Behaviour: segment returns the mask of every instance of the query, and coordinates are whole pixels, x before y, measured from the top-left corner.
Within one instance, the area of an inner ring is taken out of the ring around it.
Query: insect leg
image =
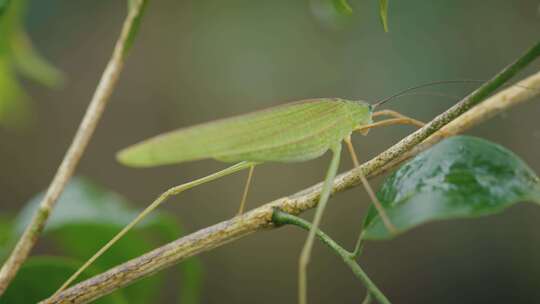
[[[398,112],[391,110],[380,110],[372,114],[372,117],[383,116],[383,115],[395,117],[394,119],[390,119],[384,120],[371,124],[362,126],[354,130],[360,132],[365,135],[369,129],[376,127],[391,125],[396,124],[406,124],[413,125],[418,127],[422,127],[426,124],[422,122],[404,115]],[[439,132],[446,133],[441,130],[440,129]],[[447,136],[451,136],[448,133]]]
[[[307,266],[310,260],[311,253],[315,237],[315,233],[318,228],[332,188],[332,184],[337,172],[339,164],[341,151],[341,143],[332,148],[333,155],[324,181],[318,204],[312,225],[300,256],[299,263],[299,304],[307,304]]]
[[[243,214],[244,209],[248,194],[255,166],[255,164],[252,164],[249,169],[248,175],[244,189],[240,205],[239,209],[238,214],[239,215]]]
[[[372,188],[366,178],[362,172],[360,172],[360,179],[369,196],[378,212],[385,226],[391,233],[395,233],[397,228],[392,224],[385,211],[384,208],[376,196]],[[353,161],[355,167],[361,166],[358,160],[357,155],[352,144],[350,136],[344,140],[347,145],[350,154]]]
[[[383,116],[390,116],[396,118],[402,118],[407,119],[414,125],[420,127],[422,127],[426,124],[422,122],[404,115],[396,111],[390,110],[379,110],[381,111],[377,111],[372,114],[372,117]]]
[[[52,298],[53,298],[67,287],[85,270],[114,244],[146,216],[158,207],[169,197],[180,193],[189,189],[217,179],[244,169],[254,166],[256,163],[248,162],[241,162],[217,172],[181,185],[176,186],[171,188],[162,194],[140,213],[116,235],[99,250],[73,274],[53,295]]]
[[[422,127],[424,124],[416,120],[409,118],[394,118],[392,119],[387,119],[383,120],[370,124],[368,124],[357,127],[354,131],[363,132],[365,132],[370,129],[378,127],[402,124],[411,125]]]

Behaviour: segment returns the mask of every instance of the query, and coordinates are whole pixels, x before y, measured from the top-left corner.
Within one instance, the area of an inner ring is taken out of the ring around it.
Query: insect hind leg
[[[369,129],[380,127],[394,125],[411,125],[419,127],[423,127],[424,123],[418,121],[410,118],[394,118],[390,119],[387,119],[376,122],[371,124],[363,125],[359,126],[353,130],[362,133],[366,133]]]
[[[253,166],[257,163],[249,162],[241,162],[234,165],[214,173],[191,181],[171,188],[164,192],[147,207],[142,211],[127,225],[102,247],[90,258],[71,276],[63,284],[50,298],[53,299],[62,291],[78,278],[78,276],[82,273],[98,259],[103,254],[149,214],[163,203],[170,197],[174,195],[177,195],[187,190],[209,182],[245,169]]]
[[[385,116],[389,116],[394,118],[381,120],[370,124],[362,125],[353,130],[365,134],[371,129],[373,128],[394,125],[412,125],[418,127],[422,127],[426,124],[422,122],[404,115],[396,111],[390,110],[382,110],[373,113],[372,117]]]
[[[426,124],[421,121],[415,119],[402,114],[396,111],[385,109],[387,110],[382,110],[374,112],[372,116],[372,117],[383,116],[388,116],[392,117],[396,119],[402,119],[402,121],[406,121],[407,123],[405,124],[410,124],[418,127],[422,127]]]
[[[385,226],[391,233],[395,234],[397,231],[396,227],[393,225],[381,203],[376,196],[374,192],[367,179],[361,171],[360,174],[360,178],[362,183],[379,214]],[[358,168],[360,165],[354,148],[352,144],[350,136],[344,140],[347,146],[355,167]]]

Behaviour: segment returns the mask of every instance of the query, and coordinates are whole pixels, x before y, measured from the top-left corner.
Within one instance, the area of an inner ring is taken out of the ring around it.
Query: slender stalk
[[[272,220],[273,223],[278,226],[287,225],[295,225],[307,231],[314,231],[315,235],[337,255],[338,255],[351,270],[356,277],[364,284],[370,294],[381,304],[390,304],[390,301],[386,297],[371,280],[355,260],[353,254],[342,247],[326,234],[319,229],[311,229],[312,225],[303,219],[275,208],[273,213]]]
[[[299,260],[299,295],[298,293],[299,300],[299,304],[307,304],[307,267],[310,261],[311,254],[316,234],[322,218],[327,203],[331,192],[333,182],[338,170],[341,152],[341,144],[339,144],[332,149],[332,159],[329,166],[321,192],[320,198],[318,202],[313,221],[312,229],[309,231],[308,236],[302,249]]]
[[[104,71],[90,103],[74,137],[60,165],[39,206],[18,242],[0,271],[0,296],[5,291],[30,253],[46,223],[58,199],[71,177],[93,134],[117,82],[130,46],[133,39],[146,4],[146,0],[131,1],[130,9],[124,22],[122,30],[116,44],[112,55]]]
[[[365,297],[363,301],[362,300],[362,304],[370,304],[372,301],[372,297],[370,293],[368,292]]]
[[[145,254],[112,268],[105,272],[82,282],[60,293],[57,298],[45,300],[41,303],[86,303],[101,297],[170,266],[174,265],[190,257],[215,248],[255,232],[273,228],[272,221],[273,208],[277,207],[285,212],[297,215],[317,205],[322,185],[320,183],[292,195],[275,200],[240,216],[210,226],[157,248]],[[368,178],[376,176],[397,165],[404,160],[400,157],[448,123],[443,118],[438,124],[430,123],[377,156],[359,167],[339,175],[334,180],[332,193],[341,192],[360,184],[360,172]],[[460,116],[467,110],[462,107],[452,107],[436,118],[461,116],[452,121],[454,134],[461,133],[478,124],[488,117],[529,100],[539,95],[540,90],[521,90],[528,92],[519,94],[508,94],[515,91],[516,87],[512,86],[486,100],[482,111],[470,110],[474,115]],[[518,83],[518,86],[529,88],[540,88],[540,72],[537,73]],[[504,83],[500,82],[498,86],[489,86],[484,93],[491,94]],[[413,156],[417,152],[415,148],[408,156]],[[521,69],[526,65],[518,62]],[[536,51],[535,56],[540,55],[540,51]],[[430,146],[437,141],[430,141]],[[529,51],[524,56],[529,56]],[[528,62],[533,61],[530,57]],[[477,94],[478,90],[472,93]],[[540,48],[540,44],[535,47]]]

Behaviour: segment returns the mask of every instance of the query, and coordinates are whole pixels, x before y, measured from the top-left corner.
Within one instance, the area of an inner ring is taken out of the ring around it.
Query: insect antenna
[[[397,97],[414,96],[425,96],[440,97],[444,97],[452,99],[457,99],[461,98],[461,96],[448,94],[444,93],[436,92],[425,91],[422,91],[418,92],[411,92],[405,93]]]
[[[413,94],[406,94],[409,92],[418,89],[431,86],[444,84],[463,83],[482,83],[486,81],[484,80],[471,80],[469,79],[465,80],[461,79],[463,80],[449,80],[437,81],[426,83],[411,87],[405,89],[392,95],[382,99],[373,104],[373,108],[375,108],[386,103],[391,100],[398,97],[405,95],[415,95]]]

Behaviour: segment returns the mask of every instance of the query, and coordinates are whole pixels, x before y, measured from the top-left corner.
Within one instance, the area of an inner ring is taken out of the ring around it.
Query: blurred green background
[[[144,138],[179,127],[310,97],[339,97],[374,101],[409,86],[444,79],[488,79],[539,39],[540,5],[538,0],[446,1],[389,1],[389,33],[384,33],[378,16],[378,1],[350,0],[354,13],[350,16],[337,16],[327,0],[295,1],[206,1],[151,1],[133,49],[112,100],[80,165],[77,173],[126,196],[142,208],[165,189],[225,167],[219,162],[205,161],[152,169],[134,169],[121,166],[113,159],[116,151]],[[533,205],[517,205],[504,214],[476,220],[461,220],[425,225],[390,242],[369,242],[359,262],[394,303],[534,303],[540,296],[540,209]],[[71,140],[108,59],[125,13],[126,1],[35,1],[30,1],[26,27],[37,50],[65,74],[65,84],[54,90],[22,79],[25,91],[31,98],[28,124],[16,128],[0,127],[0,170],[1,216],[16,215],[30,198],[47,187]],[[306,234],[295,227],[287,227],[275,231],[259,233],[201,255],[204,269],[203,303],[295,303],[297,259]],[[203,186],[173,199],[164,208],[175,214],[186,231],[193,231],[233,216],[240,199],[245,172]],[[540,104],[536,99],[475,128],[469,133],[490,139],[514,151],[538,173],[540,169]],[[349,269],[324,247],[317,244],[309,273],[310,303],[359,303],[366,293]],[[250,208],[309,186],[323,178],[329,159],[327,154],[322,159],[293,165],[269,164],[257,168],[249,201]],[[346,246],[353,245],[369,199],[360,187],[334,197],[323,220],[323,229]],[[450,97],[404,97],[387,106],[426,122],[457,101]],[[392,127],[372,131],[367,137],[357,136],[354,142],[362,159],[367,160],[412,131],[410,127]],[[446,85],[428,90],[461,97],[470,92],[476,85]],[[41,242],[35,252],[43,254],[59,252],[52,243]],[[539,70],[538,61],[519,76]],[[351,161],[345,158],[340,170],[352,167]],[[170,281],[167,288],[177,289],[177,282]]]

